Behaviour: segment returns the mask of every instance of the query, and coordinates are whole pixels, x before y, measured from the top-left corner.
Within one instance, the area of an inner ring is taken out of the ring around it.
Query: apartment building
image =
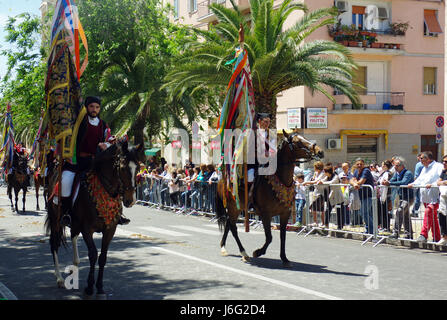
[[[282,93],[278,98],[278,109],[276,126],[279,130],[301,127],[305,136],[325,147],[326,160],[335,163],[362,157],[369,162],[382,160],[398,154],[406,158],[410,167],[414,167],[417,152],[431,150],[439,160],[443,153],[442,128],[436,127],[436,119],[444,114],[443,98],[444,94],[444,1],[438,0],[302,0],[312,10],[322,7],[336,6],[339,10],[338,23],[329,29],[322,28],[313,33],[307,41],[318,39],[334,40],[348,47],[359,67],[356,73],[355,82],[362,84],[365,89],[359,89],[362,105],[361,109],[354,109],[348,98],[334,91],[333,96],[335,103],[321,94],[312,95],[305,87],[297,87]],[[230,0],[170,0],[175,8],[174,21],[203,28],[217,22],[217,18],[209,10],[210,3],[217,2],[230,7]],[[247,12],[251,9],[248,0],[235,0],[241,9]],[[285,28],[290,27],[301,15],[290,16]],[[281,5],[281,0],[274,4]]]

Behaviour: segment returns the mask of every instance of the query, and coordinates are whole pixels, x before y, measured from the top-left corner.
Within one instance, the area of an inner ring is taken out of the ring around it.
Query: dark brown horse
[[[284,138],[281,144],[278,148],[277,157],[277,168],[275,174],[271,176],[259,175],[254,183],[254,189],[252,201],[255,209],[255,214],[260,216],[263,224],[266,240],[262,248],[258,249],[253,252],[253,257],[258,257],[265,254],[268,247],[272,240],[271,229],[271,220],[273,216],[280,215],[280,239],[281,243],[280,256],[284,265],[288,265],[289,261],[286,256],[285,249],[286,231],[287,223],[291,214],[292,207],[294,199],[293,195],[294,191],[293,174],[296,161],[307,161],[324,157],[322,149],[315,144],[310,142],[296,133],[288,134],[283,130]],[[236,222],[242,210],[237,209],[236,203],[231,193],[225,189],[225,185],[222,179],[218,184],[216,200],[216,214],[220,228],[224,228],[223,236],[220,243],[222,256],[228,254],[225,248],[226,239],[230,229],[238,245],[243,261],[248,261],[249,257],[245,251],[238,236]],[[240,199],[244,199],[244,190],[239,190]],[[226,194],[226,209],[223,201]]]
[[[11,204],[12,210],[18,212],[18,205],[17,205],[19,193],[21,189],[23,197],[22,199],[23,207],[23,212],[25,212],[25,203],[26,199],[27,187],[29,184],[28,162],[28,158],[26,155],[22,155],[14,151],[13,165],[12,172],[7,175],[7,193],[9,197]],[[15,198],[15,202],[13,205],[12,196],[12,189],[14,189]]]
[[[34,183],[36,194],[36,210],[38,211],[40,210],[39,201],[39,192],[41,186],[43,189],[43,194],[45,205],[45,210],[47,207],[47,201],[48,185],[48,181],[44,175],[40,173],[40,168],[38,168],[38,169],[34,171],[33,176]]]
[[[127,142],[118,142],[95,157],[94,168],[87,175],[87,183],[81,183],[78,194],[72,210],[71,235],[73,246],[73,264],[78,267],[79,259],[77,245],[77,238],[81,232],[87,246],[90,265],[90,270],[86,287],[84,291],[85,298],[89,298],[93,295],[95,282],[95,267],[98,260],[99,268],[96,284],[97,299],[105,299],[106,295],[103,289],[103,275],[107,257],[108,248],[115,233],[117,223],[122,212],[121,202],[127,207],[131,207],[136,201],[136,178],[138,163],[144,159],[143,145],[128,150]],[[61,277],[57,252],[61,244],[66,245],[63,228],[60,223],[59,210],[50,197],[48,205],[48,212],[46,224],[47,228],[50,232],[50,244],[55,266],[55,273],[59,287],[64,287],[64,279]],[[98,180],[103,187],[101,198],[111,201],[103,204],[109,206],[112,202],[115,206],[113,212],[116,213],[112,216],[100,216],[109,213],[113,210],[101,211],[99,197],[95,198],[98,193]],[[93,232],[102,232],[101,253],[98,258],[98,252],[93,239]],[[50,181],[51,186],[57,171],[55,167],[53,177]],[[96,185],[92,182],[96,180]]]

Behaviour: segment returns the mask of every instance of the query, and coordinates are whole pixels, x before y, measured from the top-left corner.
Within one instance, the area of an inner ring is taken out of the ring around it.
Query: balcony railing
[[[366,91],[361,92],[359,94],[362,105],[360,110],[403,110],[405,102],[405,92],[388,92]],[[336,101],[334,106],[334,110],[354,109],[352,104],[348,97],[344,95],[340,95],[335,93],[334,97]]]
[[[213,13],[210,11],[209,6],[214,3],[225,5],[226,1],[227,0],[206,0],[199,3],[198,2],[197,8],[198,6],[198,19],[202,21],[203,20],[212,16],[213,16]]]

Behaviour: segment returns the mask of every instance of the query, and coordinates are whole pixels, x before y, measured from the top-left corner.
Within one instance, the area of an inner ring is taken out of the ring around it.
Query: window
[[[177,19],[179,18],[179,0],[174,0],[174,18]]]
[[[442,30],[437,17],[439,11],[435,10],[424,10],[424,35],[427,36],[437,37],[438,33],[442,33]]]
[[[437,93],[436,77],[437,75],[437,68],[433,67],[424,67],[424,85],[423,89],[425,95],[436,95]]]
[[[197,11],[197,1],[195,0],[188,0],[188,10],[190,13],[193,12]]]
[[[365,66],[359,66],[352,80],[352,83],[354,83],[362,85],[365,89],[357,87],[355,87],[355,89],[359,95],[366,95],[367,93],[367,80],[366,82],[367,76],[367,67]]]
[[[362,6],[352,6],[352,24],[356,26],[359,30],[362,30],[364,25],[364,19],[365,11],[366,7]]]

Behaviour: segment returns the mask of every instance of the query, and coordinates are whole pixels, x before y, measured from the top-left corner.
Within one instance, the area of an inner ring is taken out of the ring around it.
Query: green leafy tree
[[[9,45],[7,48],[2,50],[0,54],[7,57],[7,73],[0,82],[1,108],[2,112],[5,112],[7,103],[10,103],[15,129],[15,134],[16,140],[22,140],[31,144],[38,128],[41,111],[44,107],[44,84],[46,72],[46,64],[43,60],[43,52],[40,48],[40,34],[41,26],[39,17],[31,15],[27,13],[23,13],[14,17],[9,18],[5,30],[7,33],[6,40]]]
[[[192,119],[199,113],[198,101],[202,100],[200,96],[203,92],[197,91],[195,95],[188,98],[172,99],[162,85],[173,58],[180,54],[180,46],[188,37],[187,28],[170,23],[167,10],[159,0],[140,1],[130,0],[117,1],[111,0],[84,0],[78,4],[81,18],[89,43],[89,64],[84,74],[82,84],[84,94],[100,94],[104,99],[104,110],[103,117],[110,122],[114,132],[122,133],[127,132],[135,138],[135,143],[141,143],[145,137],[150,138],[159,134],[162,128],[162,123],[166,125],[181,125],[183,116]]]
[[[218,19],[218,24],[212,25],[208,31],[195,29],[196,34],[200,36],[200,40],[190,42],[190,47],[166,78],[173,95],[181,95],[186,88],[207,87],[225,88],[232,74],[231,65],[224,65],[234,57],[235,48],[239,46],[239,27],[241,23],[244,28],[245,47],[248,53],[254,89],[256,112],[270,112],[276,120],[277,95],[290,88],[304,86],[310,89],[311,93],[320,92],[334,102],[331,92],[335,89],[349,97],[354,105],[359,105],[359,98],[351,81],[356,66],[347,48],[335,42],[323,40],[305,41],[317,29],[336,22],[337,9],[331,8],[322,8],[309,13],[305,5],[288,0],[283,1],[279,7],[274,9],[272,0],[250,0],[251,10],[248,15],[243,15],[232,0],[233,8],[227,8],[219,4],[211,4],[210,9]],[[295,11],[304,11],[304,15],[290,29],[284,30],[284,22]]]

